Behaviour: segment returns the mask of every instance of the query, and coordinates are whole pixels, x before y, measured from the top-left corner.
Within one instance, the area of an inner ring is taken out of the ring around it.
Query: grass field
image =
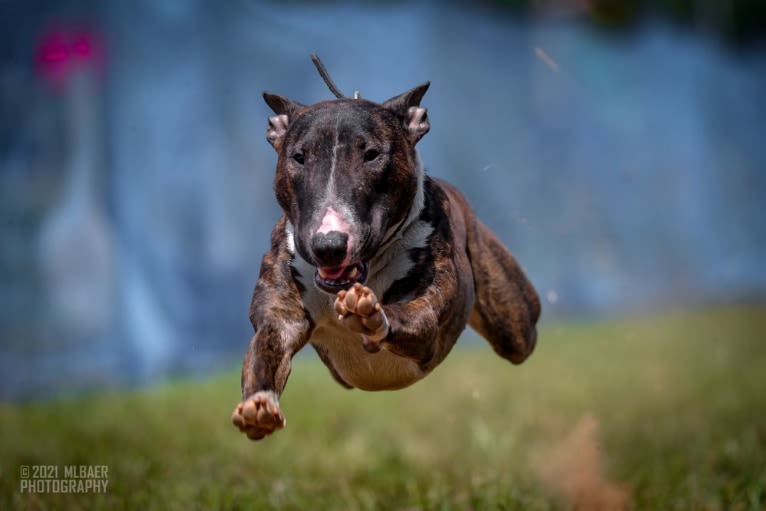
[[[9,509],[289,509],[429,509],[649,509],[766,510],[766,307],[742,307],[588,324],[571,323],[543,326],[537,352],[523,366],[515,367],[496,357],[486,345],[459,346],[431,376],[405,391],[382,393],[349,392],[337,385],[314,355],[297,360],[281,403],[289,427],[262,442],[251,443],[230,424],[230,412],[238,400],[239,375],[235,370],[203,382],[178,382],[135,392],[102,394],[47,403],[0,406],[0,510]],[[108,465],[107,494],[20,494],[21,465]]]

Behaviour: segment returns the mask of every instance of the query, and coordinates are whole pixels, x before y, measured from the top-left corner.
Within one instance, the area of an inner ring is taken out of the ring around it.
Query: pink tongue
[[[320,267],[319,270],[320,277],[324,279],[330,280],[334,280],[340,278],[344,273],[347,267],[334,268]]]

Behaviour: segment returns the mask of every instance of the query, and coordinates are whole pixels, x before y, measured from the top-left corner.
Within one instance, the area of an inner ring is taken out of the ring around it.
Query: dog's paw
[[[256,393],[239,403],[232,414],[232,423],[252,440],[258,440],[286,426],[286,421],[280,410],[276,396],[270,391],[262,391]]]
[[[363,335],[363,347],[370,352],[376,352],[380,350],[380,343],[388,335],[389,325],[386,315],[374,292],[369,288],[359,283],[355,283],[350,289],[338,292],[335,302],[335,309],[339,316],[339,320],[350,330]]]

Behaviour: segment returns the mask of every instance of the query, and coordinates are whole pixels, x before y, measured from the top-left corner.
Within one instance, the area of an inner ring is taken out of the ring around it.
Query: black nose
[[[319,233],[313,236],[311,243],[311,248],[318,266],[333,268],[339,267],[345,259],[347,250],[348,234],[337,231],[331,231],[327,233]]]

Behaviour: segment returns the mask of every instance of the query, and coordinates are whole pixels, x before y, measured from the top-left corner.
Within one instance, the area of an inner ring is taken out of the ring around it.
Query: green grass
[[[528,510],[596,508],[598,494],[616,493],[635,509],[759,510],[766,506],[766,308],[745,307],[702,311],[590,324],[556,324],[543,327],[536,354],[519,368],[496,357],[486,345],[459,347],[425,380],[404,391],[381,393],[350,392],[335,384],[314,355],[298,359],[281,402],[289,427],[259,443],[250,442],[230,425],[230,414],[239,397],[239,374],[233,371],[204,382],[179,382],[130,393],[110,393],[46,403],[0,406],[0,509],[307,509],[511,509]],[[19,494],[20,465],[59,465],[109,465],[108,494]]]

